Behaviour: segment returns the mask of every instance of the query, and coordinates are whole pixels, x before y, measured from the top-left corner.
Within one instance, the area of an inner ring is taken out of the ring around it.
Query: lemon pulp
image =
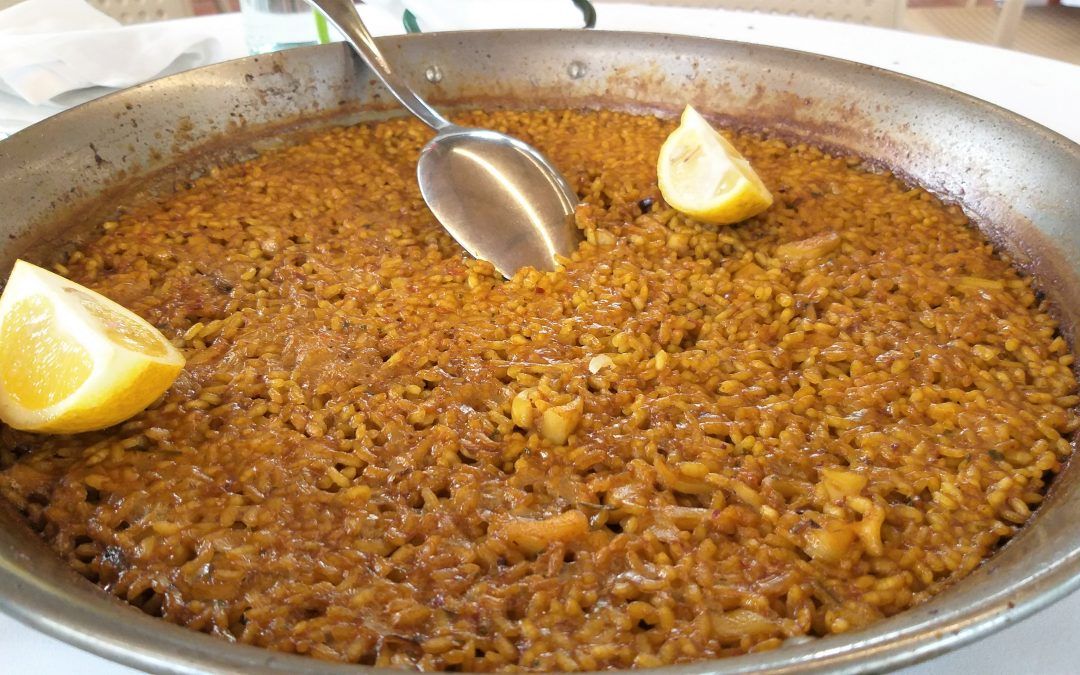
[[[92,370],[92,363],[86,350],[71,336],[57,329],[53,307],[39,297],[31,297],[17,303],[7,315],[0,329],[0,384],[18,404],[30,409],[37,410],[54,404],[76,391],[84,382]]]

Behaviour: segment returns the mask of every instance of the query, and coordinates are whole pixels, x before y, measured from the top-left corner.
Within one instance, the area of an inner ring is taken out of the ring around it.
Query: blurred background
[[[716,8],[807,16],[821,19],[865,24],[998,46],[1073,63],[1080,64],[1080,0],[629,0],[593,0],[598,12],[619,11],[614,3]],[[239,0],[89,0],[91,4],[125,23],[135,23],[187,16],[239,11]],[[0,9],[15,4],[17,0],[0,0]]]
[[[1009,48],[1080,65],[1080,0],[707,0],[637,0],[637,4],[659,4],[732,9],[807,16],[831,20],[848,21]],[[599,0],[598,5],[603,6],[605,0]]]

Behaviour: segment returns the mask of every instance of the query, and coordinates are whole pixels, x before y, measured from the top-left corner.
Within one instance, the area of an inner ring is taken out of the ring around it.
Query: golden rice
[[[1078,427],[1073,357],[1033,289],[966,219],[961,210],[851,158],[755,135],[732,136],[778,200],[767,213],[736,227],[706,226],[670,210],[656,191],[655,156],[673,121],[611,112],[499,112],[465,114],[460,121],[516,134],[550,154],[586,200],[576,217],[588,241],[554,274],[527,270],[504,282],[488,264],[469,259],[431,218],[419,196],[412,170],[427,133],[418,123],[400,120],[336,130],[209,175],[165,198],[133,203],[63,261],[60,271],[144,315],[184,349],[189,367],[154,407],[112,430],[70,437],[35,437],[5,429],[0,440],[0,490],[67,562],[108,591],[166,620],[233,640],[326,659],[448,670],[583,669],[659,665],[771,649],[792,637],[846,632],[918,604],[966,575],[1028,519],[1070,449],[1068,436]]]

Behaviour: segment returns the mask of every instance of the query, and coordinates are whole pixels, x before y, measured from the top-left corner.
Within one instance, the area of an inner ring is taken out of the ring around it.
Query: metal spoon
[[[450,122],[424,100],[395,73],[359,17],[351,0],[310,0],[340,32],[399,102],[438,134],[421,151],[417,172],[420,190],[430,210],[450,234],[473,256],[491,262],[499,272],[508,277],[521,267],[530,266],[543,270],[553,270],[555,254],[568,255],[576,248],[581,236],[570,218],[579,199],[564,177],[540,152],[516,138],[488,130],[460,127]]]

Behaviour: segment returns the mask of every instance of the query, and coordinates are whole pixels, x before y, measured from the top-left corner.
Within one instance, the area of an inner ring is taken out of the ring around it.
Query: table
[[[801,18],[719,10],[614,4],[600,5],[597,29],[666,32],[745,41],[797,49],[870,64],[942,84],[984,99],[1032,119],[1080,143],[1080,67],[1008,50],[895,31]],[[933,660],[901,671],[905,675],[937,675],[964,671],[986,675],[1021,673],[1070,674],[1080,670],[1080,641],[1073,636],[1080,619],[1080,594],[1075,594],[1040,613],[979,642]],[[29,629],[0,613],[0,653],[3,657],[1,673],[48,675],[75,672],[85,675],[127,675],[135,671],[76,649]],[[232,14],[182,20],[213,23],[215,34],[229,37],[228,51],[235,57],[244,53],[240,16]],[[380,35],[397,29],[385,24],[371,28]]]

